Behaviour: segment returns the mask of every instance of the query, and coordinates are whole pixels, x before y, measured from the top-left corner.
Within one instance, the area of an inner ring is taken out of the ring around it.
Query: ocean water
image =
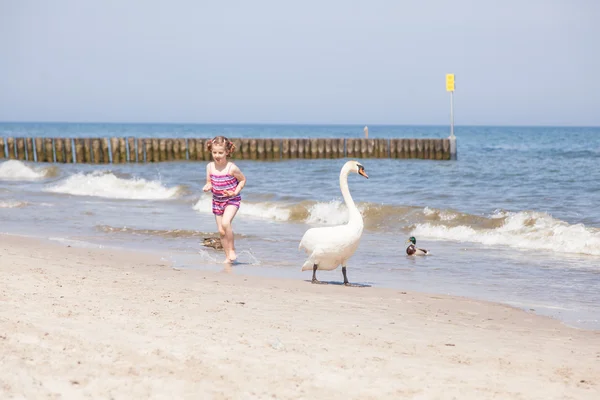
[[[459,152],[457,161],[361,159],[370,179],[352,174],[349,178],[350,191],[363,216],[366,225],[359,248],[348,264],[349,281],[366,285],[456,295],[501,302],[559,319],[572,326],[600,330],[600,128],[524,127],[455,127]],[[125,247],[157,252],[177,268],[193,268],[309,280],[312,272],[299,270],[306,256],[297,246],[303,234],[310,227],[346,223],[348,214],[339,189],[339,172],[346,159],[331,160],[292,160],[269,162],[237,161],[248,180],[241,208],[233,224],[240,263],[229,269],[222,265],[223,253],[201,246],[202,238],[216,233],[210,197],[201,191],[205,178],[205,162],[175,162],[152,164],[102,165],[52,164],[0,160],[0,232],[39,236],[75,245]],[[362,137],[362,126],[264,125],[72,124],[0,123],[0,136],[97,137],[123,136],[148,137],[210,137],[221,134],[233,137]],[[448,137],[448,127],[408,126],[369,126],[370,137]],[[406,239],[413,234],[419,246],[431,251],[428,257],[406,257]],[[341,282],[341,270],[317,273],[320,279]]]

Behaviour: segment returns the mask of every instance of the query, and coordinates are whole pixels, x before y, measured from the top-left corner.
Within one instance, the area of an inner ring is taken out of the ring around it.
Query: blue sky
[[[455,120],[456,125],[600,125],[600,0],[538,0],[370,1],[306,0],[301,1],[103,0],[0,0],[0,121],[266,123],[447,124],[449,119],[449,96],[445,89],[445,73],[456,73]]]

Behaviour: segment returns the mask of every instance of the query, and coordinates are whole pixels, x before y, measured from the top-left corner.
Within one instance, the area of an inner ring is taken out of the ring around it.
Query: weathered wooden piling
[[[70,138],[65,138],[61,140],[63,140],[63,144],[65,155],[65,162],[68,163],[73,163],[73,156],[72,139]]]
[[[136,140],[137,146],[137,162],[142,163],[146,162],[146,157],[144,139],[140,138]]]
[[[83,139],[77,138],[74,140],[75,144],[75,159],[76,163],[82,163],[84,162],[83,151]]]
[[[93,162],[97,164],[105,163],[109,163],[105,160],[102,149],[102,142],[100,138],[95,138],[93,139],[92,140],[92,154]]]
[[[57,163],[64,163],[65,161],[64,142],[62,138],[56,138],[52,140],[55,142],[54,143],[55,153],[55,158]]]
[[[118,138],[113,137],[109,139],[110,141],[110,147],[111,151],[112,163],[116,164],[121,163],[121,157],[120,144]]]
[[[30,161],[68,163],[123,163],[171,161],[209,161],[212,157],[206,146],[208,139],[135,138],[131,137],[93,138],[9,138],[0,138],[0,158],[7,158]],[[350,158],[379,158],[448,160],[457,158],[452,153],[452,142],[450,138],[431,139],[427,138],[394,138],[388,139],[346,138],[274,138],[232,138],[236,150],[232,156],[239,160],[321,159]]]
[[[29,161],[35,161],[34,149],[33,142],[33,138],[29,137],[25,139],[25,147],[27,159]],[[1,137],[0,139],[0,157],[1,159],[4,155],[4,149],[2,145],[1,144]]]
[[[92,142],[90,138],[84,138],[83,141],[83,150],[82,148],[83,156],[83,162],[86,163],[91,163],[93,162],[92,155]]]
[[[54,156],[53,139],[51,138],[45,138],[44,141],[44,148],[45,158],[46,162],[55,162]]]
[[[4,159],[6,158],[5,151],[6,150],[4,138],[2,137],[0,137],[0,159]]]
[[[16,158],[23,161],[26,159],[25,154],[24,138],[16,138],[15,144],[17,153]]]
[[[119,147],[119,154],[120,162],[122,163],[126,163],[127,161],[127,147],[125,138],[121,137],[118,139]]]
[[[136,157],[135,140],[136,139],[132,137],[128,137],[127,140],[127,146],[128,162],[133,163],[137,162]]]
[[[15,142],[14,138],[10,137],[8,137],[7,140],[8,154],[8,158],[11,159],[16,159],[15,152]]]

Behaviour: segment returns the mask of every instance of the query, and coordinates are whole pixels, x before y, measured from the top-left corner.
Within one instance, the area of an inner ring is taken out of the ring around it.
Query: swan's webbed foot
[[[322,282],[318,280],[317,280],[316,276],[316,272],[318,268],[318,266],[319,265],[315,264],[313,266],[313,274],[311,283],[314,284],[327,284],[326,282]]]

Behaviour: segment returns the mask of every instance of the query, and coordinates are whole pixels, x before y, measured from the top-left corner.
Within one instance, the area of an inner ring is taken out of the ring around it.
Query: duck
[[[334,270],[341,264],[345,286],[356,286],[349,283],[347,276],[347,262],[355,252],[361,239],[364,225],[362,216],[355,204],[350,193],[348,185],[348,177],[350,173],[356,173],[368,179],[368,176],[363,165],[357,161],[351,160],[345,163],[341,169],[339,177],[339,185],[345,203],[349,212],[349,219],[347,223],[338,226],[318,227],[308,229],[304,234],[299,244],[299,249],[304,249],[308,257],[302,267],[301,271],[312,270],[312,284],[326,284],[316,279],[316,270]]]
[[[426,255],[429,253],[428,250],[422,249],[416,247],[416,238],[412,235],[407,241],[406,243],[412,243],[406,248],[406,252],[408,256],[416,255]]]
[[[203,246],[210,247],[211,247],[217,250],[222,250],[223,248],[222,242],[221,242],[220,238],[208,237],[210,238],[204,238],[203,241]]]

